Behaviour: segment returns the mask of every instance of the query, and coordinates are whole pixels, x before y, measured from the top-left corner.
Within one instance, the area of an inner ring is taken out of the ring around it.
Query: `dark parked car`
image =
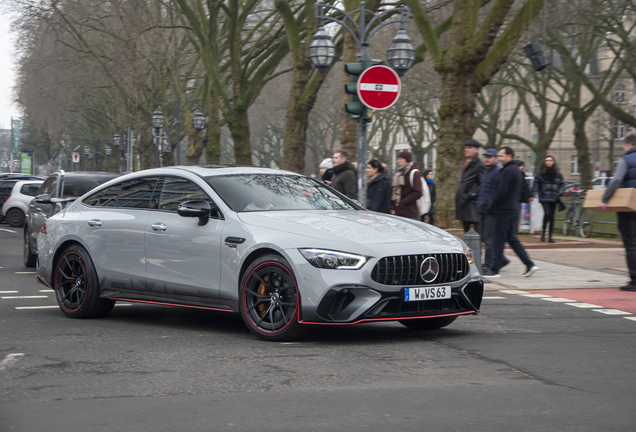
[[[100,185],[120,175],[119,173],[87,172],[68,172],[60,171],[50,175],[41,186],[36,197],[30,202],[24,228],[24,236],[23,259],[26,267],[35,267],[37,254],[37,237],[42,227],[48,218],[62,210],[67,203],[75,201],[79,197]]]
[[[44,180],[44,178],[30,175],[25,175],[13,173],[9,173],[0,175],[0,222],[4,221],[4,216],[1,210],[2,206],[11,194],[14,186],[18,181],[29,180]]]

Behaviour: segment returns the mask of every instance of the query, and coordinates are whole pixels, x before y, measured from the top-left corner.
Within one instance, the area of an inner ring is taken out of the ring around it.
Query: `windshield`
[[[61,198],[79,197],[100,185],[110,180],[115,177],[96,177],[92,178],[63,178],[61,190]]]
[[[263,174],[242,174],[238,175],[216,176],[205,179],[231,209],[238,212],[289,210],[351,210],[356,208],[330,190],[323,184],[306,177],[287,175]]]

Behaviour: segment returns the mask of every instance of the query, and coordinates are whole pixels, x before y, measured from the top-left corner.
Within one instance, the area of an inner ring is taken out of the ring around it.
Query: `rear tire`
[[[399,323],[413,330],[432,330],[437,329],[448,326],[456,320],[458,316],[451,316],[447,317],[426,318],[420,319],[400,320]]]
[[[37,255],[32,253],[30,239],[29,231],[27,226],[24,231],[23,259],[25,267],[34,268],[36,264]]]
[[[87,251],[79,245],[75,244],[65,250],[55,265],[55,271],[53,277],[53,286],[58,304],[65,315],[71,318],[91,318],[102,317],[108,314],[115,305],[115,300],[99,298],[100,291],[99,282],[92,261]]]
[[[278,255],[271,254],[262,256],[254,261],[245,272],[241,280],[240,291],[240,313],[246,325],[253,334],[265,341],[284,341],[296,338],[301,334],[302,327],[299,323],[300,297],[295,277],[287,261]]]
[[[7,216],[6,217],[9,223],[12,227],[21,227],[24,225],[25,221],[25,215],[23,211],[17,208],[13,208],[7,212]]]

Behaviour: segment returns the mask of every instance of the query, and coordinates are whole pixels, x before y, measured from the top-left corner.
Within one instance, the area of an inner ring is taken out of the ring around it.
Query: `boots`
[[[545,230],[543,230],[541,236],[540,240],[541,242],[545,242]]]
[[[556,243],[554,239],[553,241],[552,234],[551,232],[549,236],[549,241],[547,242],[552,243]]]

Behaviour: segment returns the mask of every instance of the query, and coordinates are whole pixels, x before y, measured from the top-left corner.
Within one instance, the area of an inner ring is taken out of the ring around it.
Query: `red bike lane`
[[[617,289],[567,289],[565,290],[549,290],[527,291],[534,294],[543,294],[549,296],[569,299],[580,302],[592,304],[608,308],[615,309],[636,314],[636,292],[621,291]]]

